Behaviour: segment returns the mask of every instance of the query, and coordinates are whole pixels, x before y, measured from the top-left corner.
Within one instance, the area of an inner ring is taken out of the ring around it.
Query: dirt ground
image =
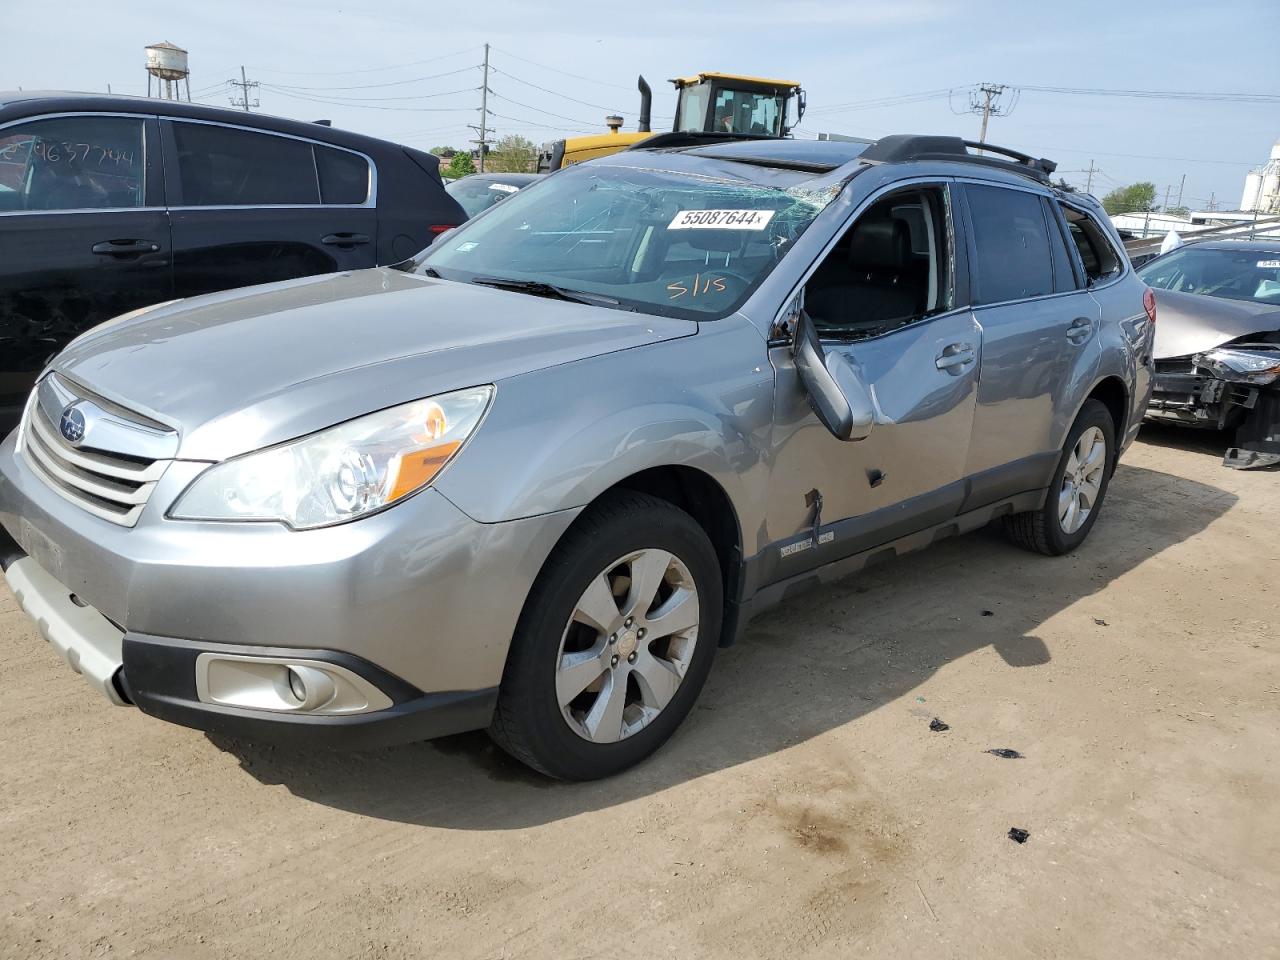
[[[642,767],[610,781],[576,786],[542,781],[497,753],[481,733],[367,754],[301,754],[223,741],[107,705],[41,641],[5,592],[0,601],[0,957],[210,958],[971,957],[1280,957],[1280,475],[1224,470],[1214,440],[1150,431],[1125,457],[1093,537],[1077,555],[1052,561],[1018,551],[989,529],[794,600],[754,623],[744,643],[721,653],[699,706],[672,742]],[[1024,759],[997,759],[987,748],[1016,748]],[[1031,833],[1023,846],[1005,836],[1014,825]],[[930,732],[935,715],[951,730]]]

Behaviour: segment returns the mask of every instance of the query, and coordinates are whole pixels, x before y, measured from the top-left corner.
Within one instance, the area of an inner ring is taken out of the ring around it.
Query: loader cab
[[[805,101],[804,93],[798,82],[705,72],[690,77],[671,80],[677,90],[677,106],[673,131],[679,133],[728,133],[775,137],[783,137],[803,116]],[[797,104],[794,124],[788,115],[793,98]]]

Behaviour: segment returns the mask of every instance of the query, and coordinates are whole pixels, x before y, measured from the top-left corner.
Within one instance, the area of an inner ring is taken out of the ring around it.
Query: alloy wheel
[[[574,608],[560,643],[555,681],[557,701],[569,726],[580,736],[595,743],[613,743],[633,735],[655,719],[674,696],[690,664],[698,635],[699,599],[696,585],[686,565],[671,552],[649,547],[620,557],[590,581]]]
[[[1101,494],[1101,487],[1107,460],[1107,444],[1102,430],[1095,426],[1091,426],[1081,433],[1069,456],[1063,475],[1058,502],[1058,516],[1062,532],[1068,535],[1076,533],[1087,521]]]

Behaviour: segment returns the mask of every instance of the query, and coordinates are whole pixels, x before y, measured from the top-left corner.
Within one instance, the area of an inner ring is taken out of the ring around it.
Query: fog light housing
[[[203,652],[197,657],[195,668],[197,697],[202,702],[255,711],[333,716],[373,712],[392,706],[392,700],[368,680],[341,665],[310,659]]]

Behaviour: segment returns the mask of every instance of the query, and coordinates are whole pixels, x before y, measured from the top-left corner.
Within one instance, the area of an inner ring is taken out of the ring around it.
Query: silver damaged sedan
[[[720,647],[734,642],[752,615],[805,587],[999,519],[1018,544],[1050,556],[1077,550],[1099,517],[1115,461],[1137,431],[1149,397],[1154,305],[1096,202],[1051,187],[1052,163],[992,147],[979,157],[953,138],[898,136],[868,144],[724,139],[636,149],[560,172],[496,205],[405,264],[218,293],[124,315],[85,334],[50,362],[0,453],[0,561],[10,588],[52,646],[109,701],[209,732],[296,744],[368,747],[484,728],[511,754],[550,776],[583,780],[615,773],[653,753],[688,715]]]

